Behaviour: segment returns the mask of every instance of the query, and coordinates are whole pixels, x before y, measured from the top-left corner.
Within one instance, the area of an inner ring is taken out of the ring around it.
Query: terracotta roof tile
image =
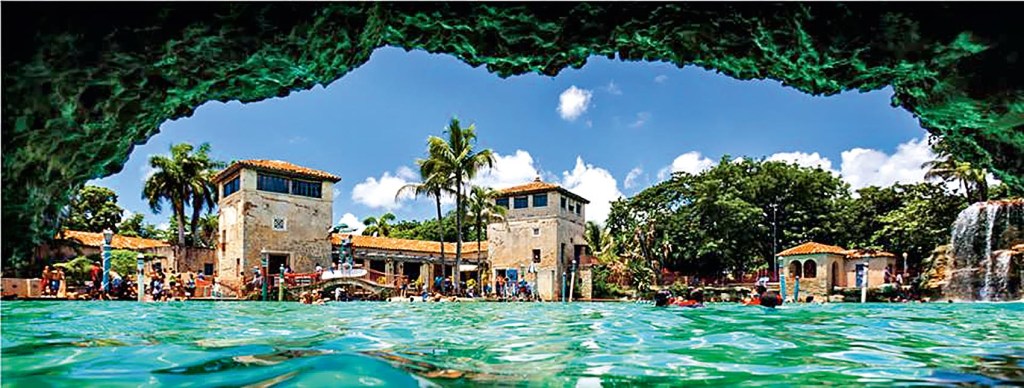
[[[290,175],[337,182],[342,179],[338,176],[322,171],[296,165],[288,162],[277,160],[260,160],[254,159],[237,161],[225,169],[220,172],[214,177],[214,181],[219,181],[241,168],[245,167],[269,171],[282,173]]]
[[[864,249],[853,249],[846,251],[846,258],[855,258],[878,257],[895,257],[896,255],[892,253],[878,250]]]
[[[815,254],[828,253],[840,255],[845,255],[847,251],[843,248],[836,246],[829,245],[813,242],[808,242],[797,246],[790,248],[778,253],[778,256],[785,256],[800,255]]]
[[[135,237],[129,237],[115,234],[112,238],[111,245],[114,249],[125,249],[132,250],[170,246],[170,244],[160,240]],[[103,233],[66,230],[63,235],[66,240],[78,240],[82,245],[92,247],[103,247]]]
[[[362,248],[417,252],[435,254],[440,254],[440,245],[435,241],[428,241],[403,239],[357,235],[352,235],[352,241],[354,248]],[[474,242],[463,242],[463,253],[477,253],[477,245],[475,241]],[[332,245],[340,245],[342,240],[350,235],[337,233],[331,235],[331,241]],[[445,243],[445,255],[454,255],[456,247],[454,243]],[[485,241],[481,243],[481,251],[486,252],[489,244]]]
[[[589,201],[582,197],[558,185],[541,181],[540,182],[539,178],[529,183],[498,190],[499,195],[505,195],[510,196],[545,192],[554,190],[558,191],[584,203],[589,203]]]

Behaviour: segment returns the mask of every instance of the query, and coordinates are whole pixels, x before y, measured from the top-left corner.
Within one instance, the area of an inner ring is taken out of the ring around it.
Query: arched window
[[[803,278],[816,278],[816,270],[817,266],[815,260],[808,260],[804,262],[803,269]]]
[[[789,275],[793,277],[797,277],[802,276],[802,270],[801,263],[797,260],[795,260],[790,263],[789,268]]]

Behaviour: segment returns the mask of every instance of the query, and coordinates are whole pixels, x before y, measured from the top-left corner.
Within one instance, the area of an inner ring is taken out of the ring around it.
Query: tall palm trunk
[[[178,233],[178,245],[183,246],[185,245],[185,218],[184,199],[179,199],[173,204],[174,208],[175,214],[178,219],[177,225]]]
[[[482,260],[481,253],[481,233],[482,223],[481,218],[478,213],[476,220],[476,229],[477,251],[477,260],[476,264],[477,274],[477,281],[478,285],[482,288],[483,287],[482,283],[481,270],[481,264]]]
[[[196,247],[199,237],[198,230],[201,212],[203,205],[203,198],[199,195],[194,195],[192,203],[192,217],[190,221],[190,230],[192,238],[192,245]]]
[[[459,284],[460,276],[461,258],[463,237],[462,228],[462,218],[463,214],[462,209],[462,192],[461,177],[457,177],[455,182],[456,186],[456,218],[457,234],[456,257],[453,280],[453,285],[456,292],[458,292],[460,287]]]
[[[446,262],[445,255],[443,221],[443,216],[441,208],[441,203],[440,192],[436,192],[434,196],[436,200],[436,208],[438,219],[438,224],[439,240],[441,256],[441,265],[442,269],[441,274],[444,275],[446,270]],[[434,279],[428,279],[431,283]]]

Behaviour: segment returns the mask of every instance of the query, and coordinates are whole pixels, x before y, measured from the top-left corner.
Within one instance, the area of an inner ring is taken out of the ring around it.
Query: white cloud
[[[342,190],[340,188],[336,187],[334,187],[332,191],[332,200],[335,199],[336,199],[342,194]]]
[[[520,150],[516,150],[514,154],[505,156],[495,153],[495,163],[493,168],[483,170],[478,173],[471,183],[475,185],[499,189],[527,183],[542,175],[541,171],[534,166],[534,160],[528,151]]]
[[[564,171],[561,185],[568,190],[585,198],[591,202],[586,208],[586,220],[604,223],[610,211],[610,203],[624,195],[619,191],[615,178],[607,170],[585,163],[578,155],[573,171]]]
[[[769,161],[779,161],[796,164],[803,167],[814,168],[819,167],[824,170],[836,172],[832,168],[832,162],[827,158],[823,157],[817,152],[808,154],[803,152],[796,151],[794,152],[782,152],[773,154],[766,159]]]
[[[630,124],[629,123],[629,127],[634,128],[638,128],[644,125],[651,117],[651,112],[638,112],[635,121]]]
[[[896,183],[915,183],[922,182],[927,169],[922,167],[923,163],[934,159],[936,155],[932,151],[925,138],[911,140],[898,146],[896,152],[890,155],[878,150],[859,148],[854,148],[841,153],[842,162],[840,172],[844,180],[850,184],[853,191],[865,187],[875,185],[884,187]]]
[[[591,120],[587,120],[585,123],[588,128],[591,128],[592,126],[592,122]]]
[[[678,172],[686,172],[692,174],[697,174],[715,165],[714,161],[704,156],[698,151],[691,151],[680,155],[674,159],[671,165],[660,170],[658,174],[659,180],[665,180],[671,177],[671,173]]]
[[[127,209],[123,209],[121,221],[119,222],[124,222],[132,217],[134,214],[133,212]]]
[[[591,90],[577,88],[575,84],[561,93],[559,97],[559,105],[557,109],[561,117],[568,121],[573,121],[585,112],[590,105],[592,94]]]
[[[610,94],[615,95],[621,95],[622,91],[614,81],[610,81],[607,86],[604,87],[604,90]]]
[[[294,136],[290,138],[286,141],[290,144],[295,144],[304,142],[308,139],[307,138],[302,136]]]
[[[654,80],[657,83],[664,83],[668,78],[668,76],[666,75],[659,75],[655,77]]]
[[[414,198],[411,194],[404,195],[396,201],[396,194],[400,188],[413,181],[415,175],[409,167],[403,166],[398,169],[393,176],[390,172],[386,172],[378,179],[373,177],[369,177],[364,181],[355,185],[352,191],[352,201],[362,204],[372,208],[381,208],[389,210],[393,210],[401,206],[401,201]]]
[[[146,181],[158,171],[158,169],[151,166],[149,163],[150,158],[156,154],[149,154],[144,160],[144,164],[140,165],[139,170],[141,174],[141,181],[144,182]]]
[[[170,223],[168,222],[165,222],[158,224],[157,227],[159,230],[166,230],[170,227]]]
[[[338,223],[343,223],[347,225],[351,228],[355,228],[356,230],[353,234],[361,234],[366,226],[362,223],[358,217],[351,213],[345,213],[338,221]]]
[[[637,183],[637,178],[638,180],[643,172],[642,167],[635,167],[628,172],[626,177],[624,181],[624,188],[629,189],[636,187]]]

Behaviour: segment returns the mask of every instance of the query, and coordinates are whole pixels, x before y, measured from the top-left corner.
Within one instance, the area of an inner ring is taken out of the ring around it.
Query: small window
[[[258,174],[257,179],[257,190],[265,191],[288,194],[289,192],[289,179],[277,176]]]
[[[509,206],[509,198],[507,197],[503,197],[501,198],[497,198],[496,201],[496,205],[499,206],[503,207],[507,209]]]
[[[203,271],[204,275],[208,276],[212,276],[213,274],[213,270],[214,266],[213,263],[204,263],[204,267]]]
[[[577,215],[581,215],[581,213],[583,205],[582,203],[577,203],[576,206],[575,212]]]
[[[570,212],[574,212],[575,210],[575,203],[570,201],[568,205],[568,211]]]
[[[291,187],[291,194],[315,198],[320,198],[321,194],[322,184],[319,182],[312,182],[296,180],[293,180]]]
[[[562,209],[566,209],[567,207],[567,200],[565,197],[561,197],[560,200],[560,204]]]
[[[520,197],[515,197],[514,200],[514,208],[517,209],[527,208],[528,206],[528,197],[524,196]]]
[[[541,250],[539,249],[534,249],[532,250],[533,256],[533,262],[536,263],[540,263],[541,261]]]
[[[540,229],[538,228],[533,228],[533,236],[540,236]]]
[[[814,260],[808,260],[804,263],[803,270],[803,278],[816,278],[816,271],[817,265]]]
[[[240,178],[238,175],[223,185],[223,197],[226,197],[238,191],[240,187]]]
[[[546,207],[547,205],[547,194],[534,194],[533,197],[533,207]]]
[[[282,231],[286,230],[287,225],[286,220],[285,218],[274,218],[273,221],[273,229],[277,231]]]

